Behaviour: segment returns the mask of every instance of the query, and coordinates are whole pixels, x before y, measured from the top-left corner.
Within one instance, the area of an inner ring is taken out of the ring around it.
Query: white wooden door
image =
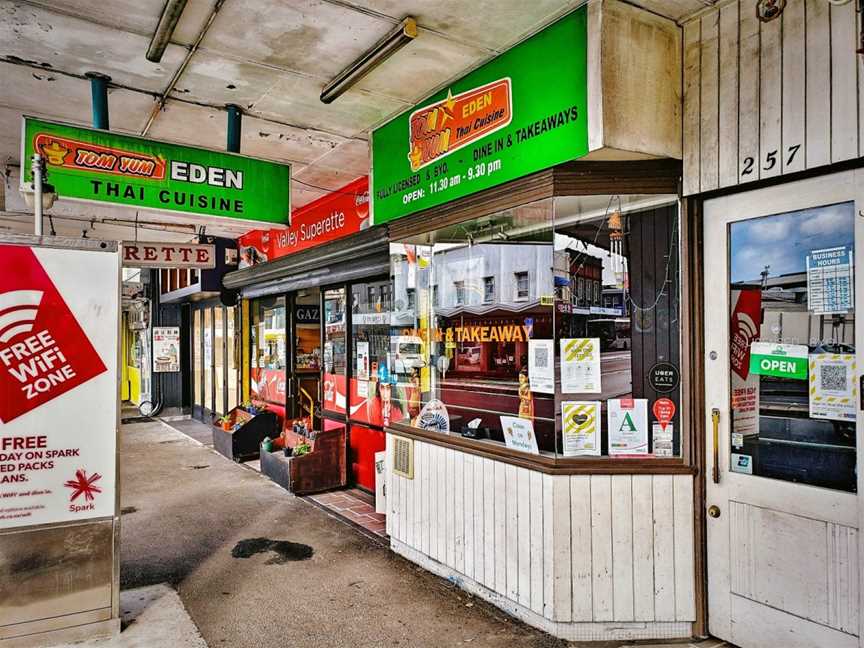
[[[844,172],[710,200],[705,203],[706,442],[707,571],[710,633],[744,648],[839,648],[864,646],[860,639],[862,575],[861,506],[857,494],[864,486],[860,473],[864,439],[857,367],[861,367],[864,323],[858,321],[864,285],[853,276],[862,277],[864,250],[864,170]]]

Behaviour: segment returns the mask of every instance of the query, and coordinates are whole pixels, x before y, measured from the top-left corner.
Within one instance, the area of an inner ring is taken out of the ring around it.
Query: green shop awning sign
[[[47,180],[54,188],[59,198],[164,211],[258,223],[285,224],[290,223],[290,166],[227,153],[179,145],[40,120],[24,116],[22,136],[22,183],[33,182],[29,161],[37,151],[45,158]]]
[[[372,132],[372,211],[375,224],[386,223],[588,154],[587,89],[587,8],[582,7],[487,63]]]
[[[806,380],[808,376],[808,347],[804,345],[796,345],[761,342],[755,342],[751,344],[750,355],[750,372],[754,374],[801,380]]]

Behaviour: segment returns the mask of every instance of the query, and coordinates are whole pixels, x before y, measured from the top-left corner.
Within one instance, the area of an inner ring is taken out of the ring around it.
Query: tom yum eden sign
[[[54,187],[59,198],[129,206],[138,209],[149,209],[248,222],[284,225],[290,223],[290,166],[224,153],[55,123],[24,117],[22,143],[22,160],[29,160],[35,152],[45,159],[48,181]],[[22,164],[22,183],[32,182],[30,165]]]
[[[215,246],[211,244],[191,244],[140,242],[127,242],[122,242],[122,263],[124,267],[153,268],[181,268],[212,269],[216,267],[216,256]]]

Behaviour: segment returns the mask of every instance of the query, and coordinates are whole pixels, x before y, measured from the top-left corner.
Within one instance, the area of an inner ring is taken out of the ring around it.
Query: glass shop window
[[[732,222],[729,228],[730,390],[732,411],[730,461],[731,471],[856,492],[856,411],[858,402],[855,351],[854,203],[850,202]]]
[[[279,416],[283,416],[286,402],[286,370],[287,358],[286,305],[284,296],[259,298],[252,301],[250,312],[251,319],[250,336],[250,399],[272,404],[272,408]]]
[[[341,287],[324,291],[324,345],[322,357],[323,361],[323,387],[324,409],[331,412],[344,414],[346,410],[347,396],[348,392],[346,382],[346,334],[347,330],[346,313],[346,289]]]
[[[419,236],[391,246],[392,280],[395,293],[388,369],[394,376],[395,401],[412,426],[466,437],[528,453],[562,457],[601,456],[670,457],[680,455],[680,376],[678,203],[674,196],[579,196],[545,200]],[[416,307],[406,308],[409,289],[417,292]],[[437,300],[423,297],[434,286],[441,286]],[[601,306],[608,291],[610,307]]]
[[[390,286],[389,278],[376,282],[352,285],[354,297],[351,316],[352,332],[351,411],[350,420],[380,427],[404,419],[404,413],[392,399],[393,379],[387,367],[387,360],[391,350],[390,321],[392,306],[389,300],[390,290],[380,290],[384,285]],[[407,308],[414,309],[413,301],[409,298]],[[372,302],[363,296],[374,296]]]

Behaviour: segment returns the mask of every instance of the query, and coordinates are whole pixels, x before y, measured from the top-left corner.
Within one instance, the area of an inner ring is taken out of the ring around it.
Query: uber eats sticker
[[[122,205],[137,208],[275,224],[287,224],[290,220],[289,190],[290,166],[228,153],[178,145],[24,117],[21,160],[29,160],[37,152],[44,158],[48,184],[53,186],[59,198]],[[30,164],[22,164],[22,183],[33,181]]]
[[[754,342],[751,346],[749,371],[754,374],[791,379],[806,380],[808,375],[808,347],[804,345],[795,345],[764,342]]]

